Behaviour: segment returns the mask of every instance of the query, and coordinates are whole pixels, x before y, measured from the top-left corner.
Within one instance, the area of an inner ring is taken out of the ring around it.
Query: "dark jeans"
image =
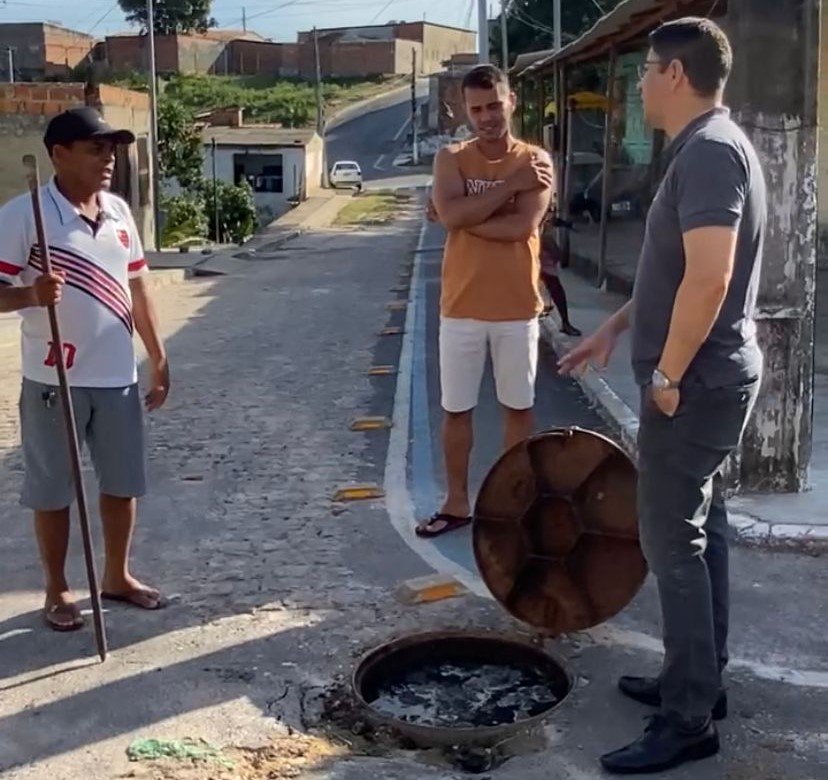
[[[657,580],[660,599],[665,656],[661,678],[662,710],[689,720],[709,716],[722,686],[721,674],[728,661],[727,641],[729,617],[728,519],[721,487],[721,469],[728,456],[738,447],[760,383],[710,390],[690,381],[681,393],[681,404],[672,419],[662,414],[650,399],[649,387],[643,390],[638,438],[639,456],[638,507],[641,544],[650,568]]]

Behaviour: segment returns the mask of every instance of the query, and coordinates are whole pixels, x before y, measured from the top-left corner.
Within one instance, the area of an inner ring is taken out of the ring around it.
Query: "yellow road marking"
[[[366,500],[385,497],[384,491],[375,485],[357,485],[337,490],[334,496],[334,501],[351,501]]]
[[[350,429],[353,431],[362,431],[386,429],[392,427],[392,423],[389,418],[381,416],[369,417],[358,418],[352,422]]]

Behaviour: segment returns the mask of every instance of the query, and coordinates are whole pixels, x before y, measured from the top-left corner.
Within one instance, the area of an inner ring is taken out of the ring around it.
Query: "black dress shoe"
[[[718,753],[720,746],[718,734],[711,719],[699,727],[688,730],[680,723],[659,714],[651,717],[642,737],[626,747],[600,757],[604,769],[610,773],[627,775],[656,773],[677,767],[685,763],[710,757]]]
[[[622,693],[634,700],[652,707],[661,707],[660,683],[657,678],[622,676],[619,680],[618,686]],[[717,721],[725,719],[728,713],[728,703],[726,691],[722,690],[714,706],[712,713],[713,719]]]

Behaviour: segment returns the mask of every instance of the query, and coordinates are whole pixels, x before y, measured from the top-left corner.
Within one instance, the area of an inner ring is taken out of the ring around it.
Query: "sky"
[[[294,41],[297,31],[310,29],[315,25],[319,27],[378,24],[390,21],[420,21],[424,16],[428,21],[454,26],[475,28],[477,0],[370,0],[213,0],[212,13],[221,27],[242,29],[242,6],[248,18],[247,28],[277,41]],[[44,0],[0,0],[0,22],[49,21],[77,30],[100,36],[129,31],[123,13],[115,0],[87,0],[82,3],[57,3]]]

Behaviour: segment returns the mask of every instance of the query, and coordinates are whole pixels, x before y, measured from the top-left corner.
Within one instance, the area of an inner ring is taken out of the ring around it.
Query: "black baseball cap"
[[[97,139],[106,139],[118,144],[128,145],[134,143],[136,138],[132,132],[126,129],[116,130],[109,125],[95,108],[87,106],[83,106],[67,110],[53,118],[48,124],[44,138],[45,145],[50,151],[54,145],[68,145],[74,142]]]

